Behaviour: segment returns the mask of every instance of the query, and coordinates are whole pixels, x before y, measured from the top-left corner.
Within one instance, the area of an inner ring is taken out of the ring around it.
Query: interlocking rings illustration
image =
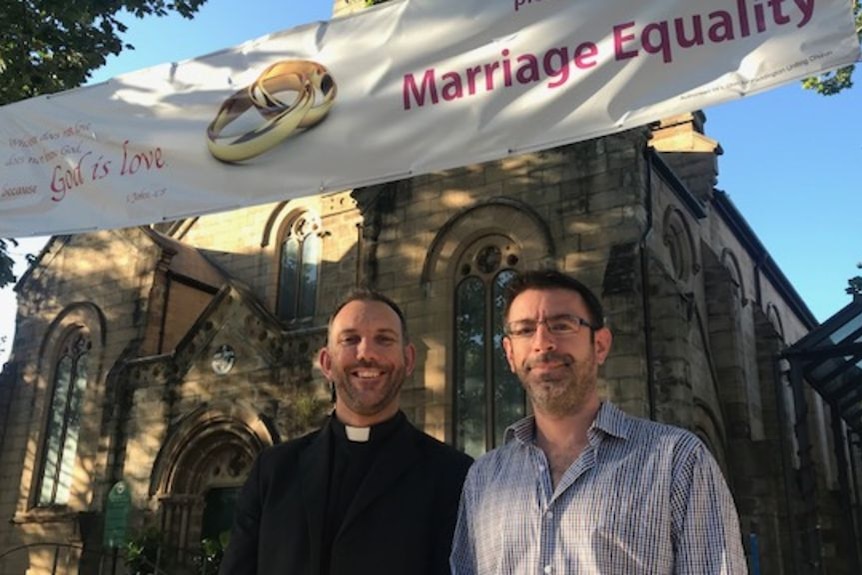
[[[233,94],[222,104],[216,116],[207,128],[207,142],[210,153],[217,159],[227,162],[239,162],[253,158],[272,148],[300,129],[307,130],[319,124],[328,114],[334,103],[337,92],[337,86],[334,79],[325,66],[309,60],[283,60],[275,63],[266,68],[252,84]],[[261,126],[238,135],[225,135],[225,129],[251,108],[255,108],[265,121]],[[295,94],[291,102],[280,98],[287,93]]]

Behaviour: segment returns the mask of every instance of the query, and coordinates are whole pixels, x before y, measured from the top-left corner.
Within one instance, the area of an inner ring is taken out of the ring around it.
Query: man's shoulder
[[[465,470],[473,463],[473,459],[468,455],[441,441],[425,432],[418,429],[411,424],[410,427],[415,435],[417,443],[420,449],[428,458],[445,462],[453,466],[461,468]]]
[[[677,425],[630,415],[625,415],[626,420],[629,422],[635,432],[664,436],[679,437],[694,435],[691,431]]]
[[[632,426],[632,431],[635,436],[646,437],[662,437],[675,441],[692,442],[700,442],[699,438],[691,431],[677,425],[656,421],[634,416],[626,416]]]
[[[703,442],[696,434],[689,430],[672,424],[651,420],[626,414],[620,411],[625,422],[625,440],[634,446],[638,446],[645,449],[654,450],[669,450],[679,455],[696,455],[708,450]]]
[[[302,436],[290,439],[286,441],[274,444],[263,449],[259,456],[262,462],[268,463],[272,463],[297,457],[311,445],[320,435],[322,429],[316,429]]]
[[[476,479],[483,478],[489,478],[506,472],[513,467],[520,468],[524,463],[527,456],[525,452],[526,446],[519,439],[512,438],[506,443],[490,450],[483,454],[477,457],[471,469],[471,474],[475,475]]]

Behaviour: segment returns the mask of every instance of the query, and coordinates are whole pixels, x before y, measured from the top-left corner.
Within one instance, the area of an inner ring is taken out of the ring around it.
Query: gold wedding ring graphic
[[[299,129],[310,129],[322,121],[333,105],[337,92],[336,83],[326,67],[313,61],[301,60],[283,60],[275,63],[266,68],[252,84],[230,96],[221,106],[216,116],[207,129],[207,144],[210,152],[215,158],[227,162],[240,162],[260,155],[283,141]],[[223,135],[224,129],[252,108],[266,121],[261,126],[239,135]],[[280,99],[286,92],[295,94],[290,102]]]

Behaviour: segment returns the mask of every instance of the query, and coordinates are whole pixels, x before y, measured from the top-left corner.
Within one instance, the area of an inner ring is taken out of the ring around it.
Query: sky
[[[720,157],[717,188],[726,192],[818,320],[825,320],[851,301],[845,290],[848,278],[862,273],[855,265],[862,260],[862,200],[856,168],[862,164],[862,86],[835,96],[823,97],[794,84],[706,109],[705,133],[719,142],[725,153]],[[91,83],[162,63],[195,58],[263,35],[331,17],[332,0],[208,0],[192,21],[173,16],[166,18],[126,19],[129,28],[122,39],[136,47],[108,60],[106,65],[92,74]],[[0,366],[7,359],[14,329],[15,307],[12,289],[0,289]],[[26,269],[24,255],[38,252],[46,238],[28,238],[10,252],[17,260],[16,273],[19,277]],[[858,82],[862,85],[862,74],[857,74]]]

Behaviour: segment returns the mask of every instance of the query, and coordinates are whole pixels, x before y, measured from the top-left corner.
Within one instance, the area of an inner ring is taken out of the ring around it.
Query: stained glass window
[[[319,222],[307,214],[294,220],[284,236],[281,245],[281,254],[278,299],[278,317],[287,322],[311,318],[315,313],[318,279],[322,245]]]
[[[525,414],[525,394],[516,377],[509,369],[502,346],[503,329],[504,289],[515,273],[513,268],[520,262],[516,247],[506,237],[494,236],[482,239],[465,252],[458,269],[460,274],[455,293],[454,350],[454,426],[456,447],[475,457],[502,443],[505,428]]]
[[[68,338],[56,365],[49,412],[45,436],[41,480],[38,499],[38,506],[61,505],[68,503],[70,494],[77,448],[81,426],[81,410],[88,377],[88,356],[91,346],[89,339],[79,331]]]

